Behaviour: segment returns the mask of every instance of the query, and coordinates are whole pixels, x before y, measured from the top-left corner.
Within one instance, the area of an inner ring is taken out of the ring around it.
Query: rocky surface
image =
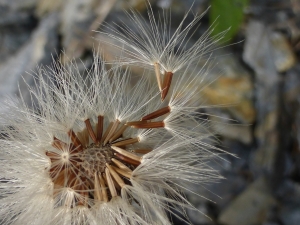
[[[186,211],[193,225],[300,225],[300,64],[299,60],[300,50],[300,0],[278,0],[274,1],[260,0],[249,0],[249,5],[245,11],[245,20],[236,36],[232,40],[233,45],[223,47],[214,54],[214,61],[218,62],[210,71],[207,84],[199,95],[199,101],[215,106],[201,111],[209,114],[212,121],[212,129],[218,133],[218,145],[230,153],[222,155],[225,160],[212,162],[211,166],[219,170],[224,179],[217,183],[189,187],[204,198],[199,197],[187,192],[186,195],[202,214],[195,211]],[[92,30],[105,30],[104,24],[117,24],[121,21],[133,27],[122,10],[134,8],[147,18],[145,0],[131,0],[126,2],[119,0],[69,0],[65,1],[59,0],[0,0],[0,98],[6,95],[18,95],[18,84],[26,102],[30,94],[25,92],[24,81],[30,85],[34,80],[25,72],[34,73],[37,65],[50,65],[53,57],[64,61],[69,60],[60,56],[61,51],[66,52],[70,58],[80,58],[87,66],[91,62],[92,50],[100,44],[103,58],[109,61],[121,56],[122,52],[108,44],[112,40]],[[194,1],[176,0],[151,0],[151,4],[155,14],[162,9],[172,9],[172,21],[177,25],[185,12],[194,4],[188,18],[192,18],[192,13],[202,13],[209,7],[209,0]],[[201,25],[195,33],[196,38],[208,29],[208,14],[201,20]],[[143,71],[140,67],[134,67],[133,72],[140,75]],[[171,218],[176,225],[187,223]]]
[[[52,57],[57,53],[58,42],[58,38],[57,31],[58,21],[57,14],[53,13],[48,15],[42,19],[36,29],[33,31],[29,40],[22,45],[15,54],[8,56],[6,60],[0,63],[0,98],[7,95],[14,96],[19,95],[19,88],[24,98],[25,102],[30,102],[30,96],[27,90],[26,85],[32,85],[34,81],[32,76],[28,73],[34,73],[38,65],[50,65],[52,61]]]

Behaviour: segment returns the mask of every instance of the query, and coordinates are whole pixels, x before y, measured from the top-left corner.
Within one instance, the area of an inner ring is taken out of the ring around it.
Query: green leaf
[[[221,42],[226,42],[231,41],[231,39],[235,36],[238,31],[240,26],[243,21],[244,17],[244,12],[245,6],[246,8],[248,4],[248,0],[211,0],[211,7],[209,16],[210,24],[214,29],[212,33],[212,36],[217,35],[226,30],[230,28],[224,36],[224,37]]]

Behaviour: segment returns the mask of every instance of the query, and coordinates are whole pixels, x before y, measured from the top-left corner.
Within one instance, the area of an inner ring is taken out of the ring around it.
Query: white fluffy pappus
[[[112,25],[104,25],[106,30],[99,32],[115,40],[119,44],[113,44],[107,41],[105,41],[117,48],[121,48],[124,53],[123,63],[126,65],[133,64],[154,69],[158,85],[161,92],[161,98],[164,100],[169,90],[173,75],[178,77],[183,76],[180,70],[197,63],[201,61],[205,62],[216,48],[216,44],[222,39],[228,30],[226,30],[216,35],[212,36],[214,25],[207,30],[204,34],[195,41],[191,41],[199,26],[199,22],[209,9],[199,15],[195,15],[191,22],[186,25],[189,13],[191,13],[193,5],[188,10],[175,30],[171,29],[171,11],[164,11],[156,16],[155,15],[148,0],[148,20],[134,10],[126,13],[132,25],[132,27],[122,21],[120,23]]]
[[[206,163],[218,153],[210,154],[209,145],[203,145],[208,135],[202,133],[197,129],[188,129],[191,124],[198,128],[203,125],[192,117],[192,113],[183,120],[180,117],[189,111],[188,102],[189,95],[175,94],[179,89],[178,85],[174,85],[170,105],[174,110],[159,109],[160,102],[159,91],[148,80],[146,75],[140,77],[135,84],[131,85],[131,76],[128,70],[124,71],[117,67],[107,71],[103,62],[96,55],[92,68],[86,70],[86,76],[82,76],[75,62],[64,65],[56,64],[51,68],[40,68],[35,75],[36,86],[30,89],[32,100],[32,107],[27,107],[22,98],[17,102],[7,101],[6,106],[11,113],[0,115],[5,122],[0,141],[0,166],[1,170],[0,185],[0,223],[5,225],[12,224],[45,224],[101,224],[105,225],[150,224],[170,225],[169,214],[177,216],[184,220],[184,209],[188,208],[196,210],[181,194],[181,190],[188,190],[188,183],[204,184],[220,178],[217,172],[210,168]],[[187,125],[185,132],[169,132],[164,122],[159,119],[160,115],[168,118],[172,114],[174,124]],[[182,211],[182,216],[176,213]],[[188,78],[186,82],[193,82]]]

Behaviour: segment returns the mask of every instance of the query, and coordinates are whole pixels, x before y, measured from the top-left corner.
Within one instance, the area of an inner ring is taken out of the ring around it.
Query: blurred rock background
[[[216,19],[216,32],[232,27],[225,38],[226,42],[214,54],[217,63],[211,75],[219,77],[214,83],[203,90],[202,97],[209,104],[223,106],[208,109],[204,112],[219,116],[210,118],[218,132],[219,146],[238,157],[224,155],[225,161],[211,164],[226,178],[218,183],[206,185],[202,187],[190,187],[197,193],[207,199],[186,193],[191,202],[206,216],[194,211],[187,212],[190,221],[197,225],[300,225],[300,219],[300,63],[298,59],[300,55],[300,0],[194,0],[152,0],[151,3],[154,13],[162,9],[171,9],[174,29],[187,10],[193,5],[187,22],[193,19],[192,13],[202,13],[211,5],[210,10],[201,21],[201,25],[195,34],[195,38],[200,37]],[[126,23],[128,19],[123,10],[135,9],[147,18],[146,0],[0,0],[0,101],[7,95],[17,96],[19,87],[26,101],[31,99],[24,86],[24,80],[29,84],[33,83],[32,77],[27,73],[33,73],[37,65],[51,65],[52,58],[63,61],[69,60],[59,55],[63,51],[71,58],[79,58],[88,66],[92,61],[92,49],[98,46],[99,40],[105,40],[105,36],[92,31],[101,29],[103,23],[112,24],[121,20]],[[103,57],[107,60],[111,60],[122,53],[102,43]],[[186,224],[173,217],[174,224]],[[139,73],[138,67],[134,72]]]

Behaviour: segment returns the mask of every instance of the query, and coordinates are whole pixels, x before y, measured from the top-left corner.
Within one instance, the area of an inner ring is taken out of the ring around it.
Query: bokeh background
[[[210,76],[219,77],[200,94],[205,102],[215,106],[204,111],[219,117],[210,117],[218,133],[218,146],[237,156],[224,155],[224,160],[212,164],[225,178],[218,183],[202,186],[190,187],[201,196],[185,193],[190,200],[203,214],[193,211],[186,211],[191,223],[199,225],[300,225],[300,219],[300,65],[299,59],[300,50],[300,0],[154,0],[150,2],[155,15],[162,10],[171,10],[172,18],[172,30],[176,27],[186,12],[190,9],[186,24],[193,19],[193,14],[200,14],[210,7],[190,42],[196,41],[212,24],[215,34],[231,27],[216,50],[213,59],[217,62]],[[87,67],[92,64],[92,49],[99,45],[99,40],[103,41],[100,46],[105,60],[111,60],[123,53],[105,43],[112,40],[93,30],[105,29],[102,24],[118,24],[120,20],[133,26],[125,15],[124,10],[135,9],[147,18],[147,4],[144,0],[0,0],[0,101],[7,96],[18,97],[20,88],[26,102],[30,102],[30,96],[23,83],[33,84],[32,77],[27,73],[33,73],[37,65],[50,65],[53,59],[68,62],[62,51],[71,58],[80,58]],[[178,219],[172,218],[174,224],[186,224]],[[135,68],[134,72],[139,73],[139,68]],[[4,109],[0,106],[0,111],[6,113]]]

